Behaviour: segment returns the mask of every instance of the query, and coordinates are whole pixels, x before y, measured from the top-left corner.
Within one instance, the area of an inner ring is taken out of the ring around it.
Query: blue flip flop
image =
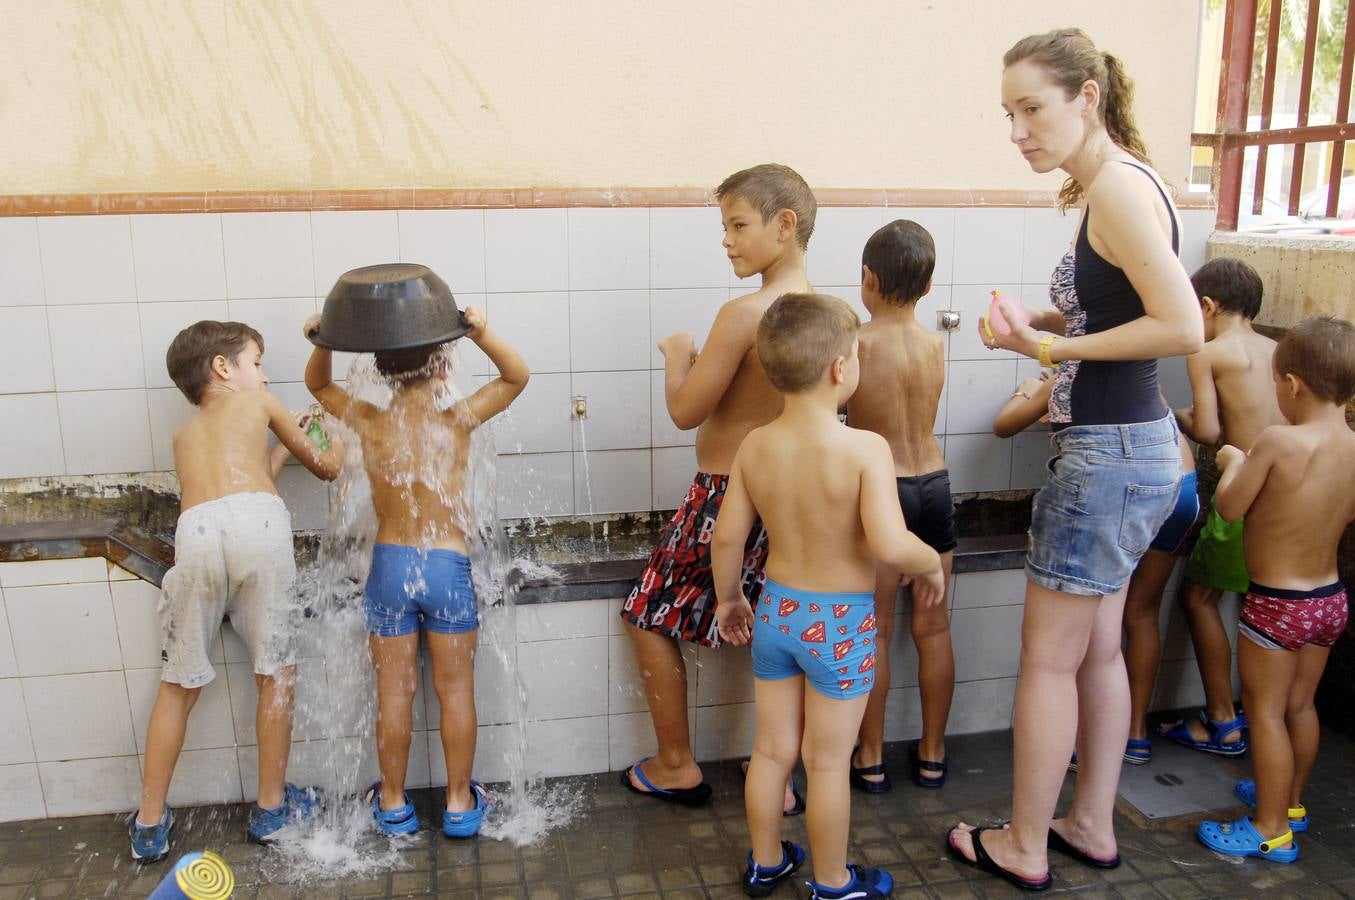
[[[1298,833],[1306,832],[1309,828],[1310,824],[1306,809],[1302,804],[1296,807],[1288,807],[1287,814],[1291,831]],[[1233,792],[1235,797],[1246,805],[1254,809],[1256,804],[1256,784],[1254,780],[1240,780],[1236,784]]]
[[[1286,830],[1283,834],[1271,839],[1265,839],[1255,828],[1250,818],[1244,817],[1230,823],[1206,821],[1197,828],[1197,838],[1211,850],[1233,857],[1257,857],[1278,863],[1293,863],[1299,859],[1299,848],[1293,837],[1292,830]]]
[[[1225,722],[1216,722],[1209,719],[1206,712],[1201,709],[1198,717],[1205,727],[1208,738],[1203,741],[1197,740],[1191,732],[1188,720],[1183,719],[1171,726],[1162,728],[1159,732],[1161,736],[1192,749],[1228,757],[1236,757],[1245,754],[1248,748],[1247,736],[1242,732],[1248,727],[1246,717],[1240,713],[1235,719]],[[1231,743],[1225,742],[1225,738],[1235,733],[1239,735],[1238,740]]]
[[[702,806],[709,800],[712,793],[711,787],[705,782],[691,788],[664,789],[653,784],[644,773],[642,765],[653,757],[647,757],[637,762],[628,770],[622,770],[620,778],[622,785],[632,792],[645,796],[690,807]],[[631,771],[645,789],[637,788],[632,782],[630,776]]]

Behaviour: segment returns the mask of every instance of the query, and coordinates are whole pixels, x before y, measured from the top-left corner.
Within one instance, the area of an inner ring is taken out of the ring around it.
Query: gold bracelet
[[[1053,344],[1057,340],[1057,335],[1049,334],[1042,338],[1039,343],[1038,358],[1040,365],[1046,368],[1053,368],[1056,364],[1050,360],[1050,351]]]

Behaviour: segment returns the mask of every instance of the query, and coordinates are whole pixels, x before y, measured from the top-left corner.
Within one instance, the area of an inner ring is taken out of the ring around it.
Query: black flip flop
[[[704,805],[711,798],[712,790],[708,784],[703,782],[695,787],[667,789],[658,787],[649,781],[642,769],[642,764],[650,758],[645,758],[634,764],[631,768],[620,773],[622,785],[631,791],[643,796],[691,807]],[[642,790],[633,784],[630,777],[631,771],[647,790]]]
[[[1049,833],[1047,844],[1048,849],[1058,852],[1088,866],[1107,870],[1119,867],[1122,859],[1118,853],[1112,859],[1104,859],[1091,856],[1070,843],[1051,827]]]
[[[891,790],[892,782],[883,765],[878,764],[872,766],[860,767],[851,766],[849,770],[850,785],[869,794],[882,794]],[[882,775],[883,779],[875,781],[862,777],[867,775]]]
[[[915,740],[910,744],[909,751],[910,762],[913,772],[913,779],[915,784],[920,787],[930,789],[938,789],[945,785],[948,764],[944,761],[934,761],[921,759],[919,752],[920,740]],[[940,776],[929,776],[922,773],[923,768],[940,772]]]
[[[953,839],[959,827],[957,826],[948,832],[946,841],[948,851],[963,862],[980,870],[996,876],[1021,889],[1034,892],[1048,891],[1052,883],[1052,876],[1047,873],[1042,880],[1030,880],[1002,867],[993,860],[984,848],[981,839],[981,834],[990,828],[976,827],[970,833],[972,846],[975,854],[975,860],[970,860],[955,846]]]

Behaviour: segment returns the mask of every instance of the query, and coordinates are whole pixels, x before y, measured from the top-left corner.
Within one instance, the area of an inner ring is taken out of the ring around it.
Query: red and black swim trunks
[[[637,628],[714,647],[720,644],[715,615],[717,603],[711,566],[711,540],[729,477],[697,472],[682,505],[662,533],[643,572],[622,607],[621,618]],[[745,597],[756,599],[761,592],[768,549],[767,536],[759,519],[747,539],[741,575],[741,584]]]

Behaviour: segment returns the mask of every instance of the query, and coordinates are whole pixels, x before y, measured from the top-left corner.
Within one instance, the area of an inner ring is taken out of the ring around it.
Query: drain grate
[[[1121,774],[1119,794],[1148,819],[1159,819],[1200,813],[1209,810],[1224,809],[1238,804],[1231,792],[1237,780],[1249,776],[1248,756],[1237,759],[1227,758],[1192,750],[1164,740],[1154,740],[1152,762],[1142,766],[1124,765]]]

